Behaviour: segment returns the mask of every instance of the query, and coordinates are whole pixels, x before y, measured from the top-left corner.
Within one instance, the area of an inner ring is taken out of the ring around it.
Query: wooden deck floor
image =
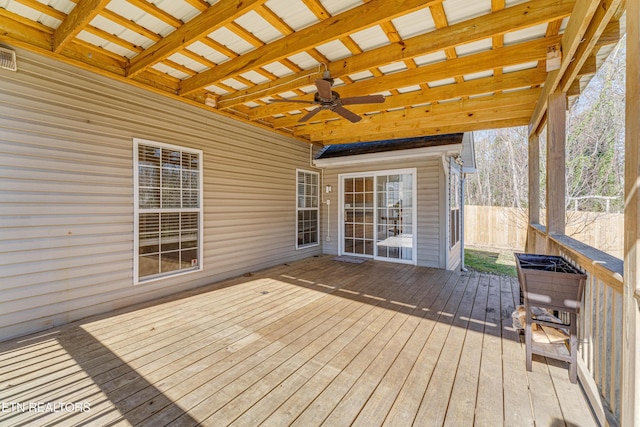
[[[530,373],[525,370],[524,349],[510,323],[518,281],[503,277],[446,271],[371,261],[360,264],[333,261],[330,257],[319,257],[281,266],[176,297],[69,325],[62,328],[0,344],[0,426],[70,425],[219,426],[225,425],[310,426],[320,425],[461,426],[481,425],[492,426],[595,426],[579,385],[571,385],[565,365],[537,358]]]

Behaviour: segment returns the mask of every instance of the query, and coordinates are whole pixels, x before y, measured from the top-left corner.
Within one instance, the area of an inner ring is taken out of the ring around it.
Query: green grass
[[[470,269],[480,272],[517,277],[514,255],[512,251],[498,251],[490,250],[468,249],[465,248],[465,266]]]

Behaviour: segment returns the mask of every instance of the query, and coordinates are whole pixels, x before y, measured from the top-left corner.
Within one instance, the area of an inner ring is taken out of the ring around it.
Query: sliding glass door
[[[341,175],[342,207],[342,215],[341,253],[352,255],[372,257],[378,259],[415,263],[415,170],[403,170],[399,171],[388,171],[354,175]]]

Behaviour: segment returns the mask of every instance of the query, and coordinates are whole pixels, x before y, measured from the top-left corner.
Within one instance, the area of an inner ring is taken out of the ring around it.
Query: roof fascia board
[[[462,151],[462,143],[450,144],[432,147],[426,147],[402,150],[347,156],[336,157],[324,159],[313,159],[314,166],[321,167],[328,167],[345,166],[366,163],[383,162],[421,158],[458,154]]]

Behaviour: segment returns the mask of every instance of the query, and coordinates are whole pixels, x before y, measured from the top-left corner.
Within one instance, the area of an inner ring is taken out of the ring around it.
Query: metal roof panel
[[[504,44],[507,45],[515,44],[524,41],[536,39],[545,36],[547,30],[548,24],[544,23],[536,26],[526,28],[516,31],[511,32],[504,34]]]
[[[503,69],[503,73],[507,73],[519,71],[527,69],[532,69],[537,67],[538,63],[537,61],[533,61],[531,62],[505,67]]]
[[[283,34],[281,33],[274,27],[257,13],[255,11],[251,11],[236,19],[235,22],[264,42],[264,43],[268,43],[283,37]]]
[[[479,73],[468,74],[463,76],[464,81],[468,81],[493,76],[494,73],[493,70],[486,70],[488,71],[477,72]]]
[[[151,67],[161,72],[181,80],[187,77],[189,77],[189,75],[172,67],[169,66],[162,63],[156,63]]]
[[[55,29],[60,25],[61,21],[48,15],[44,14],[29,7],[21,4],[15,1],[9,1],[3,8],[8,11],[24,17],[30,20],[41,23],[46,26],[50,28]]]
[[[124,0],[111,0],[105,8],[146,28],[147,29],[164,37],[174,31],[174,27],[167,24],[161,20],[147,13]]]
[[[168,57],[168,59],[174,62],[197,72],[201,72],[209,68],[208,66],[191,58],[184,55],[178,52]]]
[[[435,63],[444,61],[447,59],[446,54],[442,51],[432,53],[414,58],[414,62],[415,62],[417,66],[422,66]]]
[[[410,38],[411,37],[433,31],[436,27],[429,9],[425,8],[396,18],[391,21],[394,25],[402,39]]]
[[[153,45],[154,41],[134,31],[128,29],[108,19],[98,15],[91,21],[91,25],[104,31],[110,34],[112,34],[135,45],[146,49]]]
[[[169,0],[156,0],[152,2],[155,6],[174,17],[184,22],[188,21],[199,14],[199,11],[187,3],[183,1]]]
[[[326,57],[331,61],[336,61],[348,57],[352,56],[351,52],[343,43],[338,40],[334,40],[329,42],[322,45],[316,47],[316,49],[322,53]]]
[[[275,62],[263,66],[262,69],[263,68],[269,72],[279,77],[281,77],[289,75],[293,73],[293,71],[279,62]]]
[[[384,74],[390,74],[396,72],[407,70],[408,68],[405,62],[403,61],[398,61],[400,62],[396,62],[379,67],[377,68]]]
[[[312,57],[312,56],[305,52],[301,52],[299,53],[288,57],[288,59],[303,69],[311,69],[319,65],[318,61]]]
[[[476,0],[472,1],[464,0],[446,0],[441,4],[443,4],[449,25],[464,21],[475,17],[491,13],[491,0]]]
[[[458,56],[463,56],[472,54],[484,51],[492,50],[493,43],[491,39],[482,39],[484,40],[479,40],[475,42],[465,44],[455,47],[455,50]]]
[[[364,1],[358,0],[320,0],[321,3],[329,13],[333,16],[351,9],[362,5]]]
[[[117,44],[110,42],[87,31],[81,31],[77,36],[77,38],[86,42],[94,45],[101,48],[127,58],[133,58],[137,53],[121,46]]]
[[[209,33],[208,37],[227,47],[238,54],[242,54],[255,49],[255,47],[245,40],[228,29],[224,27],[222,27],[211,33]]]
[[[198,54],[211,61],[217,64],[219,64],[228,60],[229,60],[229,57],[221,53],[200,41],[198,41],[186,47],[191,51]]]
[[[265,4],[268,8],[278,15],[283,21],[296,31],[309,26],[315,23],[319,22],[318,18],[311,12],[301,0],[268,0]]]
[[[361,49],[365,51],[369,50],[386,45],[391,44],[386,34],[381,27],[376,25],[376,26],[371,27],[352,34],[351,37],[358,45]]]

